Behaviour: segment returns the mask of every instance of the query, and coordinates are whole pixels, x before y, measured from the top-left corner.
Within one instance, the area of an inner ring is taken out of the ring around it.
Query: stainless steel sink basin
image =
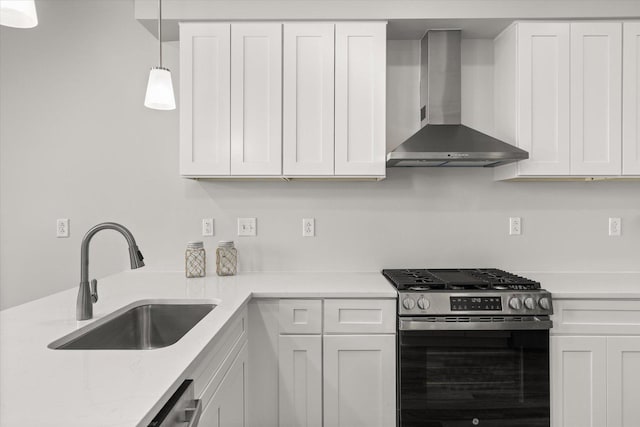
[[[126,349],[147,350],[169,346],[177,342],[202,319],[215,308],[216,304],[187,300],[143,300],[131,304],[116,311],[93,323],[51,343],[48,347],[53,349],[86,350]]]

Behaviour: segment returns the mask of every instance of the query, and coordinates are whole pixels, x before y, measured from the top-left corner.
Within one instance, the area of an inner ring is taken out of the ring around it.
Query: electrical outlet
[[[521,217],[510,217],[509,220],[509,235],[520,235],[522,234],[521,223]]]
[[[608,232],[609,236],[621,236],[621,218],[617,218],[611,217],[609,219],[609,228]]]
[[[315,219],[313,218],[306,218],[302,220],[303,224],[302,235],[304,237],[314,237],[315,235]]]
[[[202,235],[205,236],[213,236],[214,232],[213,231],[213,218],[206,218],[202,219]]]
[[[238,236],[257,236],[257,223],[256,218],[237,218],[238,226]]]
[[[56,237],[59,238],[68,238],[69,236],[69,221],[68,217],[63,219],[57,219],[56,224]]]

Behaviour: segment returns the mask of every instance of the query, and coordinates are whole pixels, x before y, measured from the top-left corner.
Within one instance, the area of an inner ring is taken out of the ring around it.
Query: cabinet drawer
[[[552,318],[554,322],[554,326],[550,333],[555,334],[597,334],[636,335],[640,334],[640,300],[579,300],[554,300],[554,308],[555,314]]]
[[[279,301],[279,330],[281,334],[318,334],[322,333],[322,300],[302,299],[303,300],[293,299],[283,299]]]
[[[371,299],[362,300],[352,299],[325,299],[324,322],[324,329],[325,333],[395,333],[396,325],[396,302],[392,299],[379,300]]]

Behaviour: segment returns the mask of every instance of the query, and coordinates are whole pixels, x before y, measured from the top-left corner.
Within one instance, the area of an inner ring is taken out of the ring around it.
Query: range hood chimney
[[[493,167],[529,158],[527,152],[483,133],[477,131],[461,124],[461,30],[429,30],[421,41],[420,90],[420,111],[422,128],[398,147],[387,155],[387,167]]]

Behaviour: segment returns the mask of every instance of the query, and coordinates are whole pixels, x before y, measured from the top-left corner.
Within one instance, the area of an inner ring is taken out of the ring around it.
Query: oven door
[[[550,423],[549,344],[549,321],[535,321],[517,326],[510,322],[494,323],[483,321],[473,322],[466,318],[465,323],[431,322],[422,322],[418,319],[400,319],[399,324],[398,357],[399,427],[517,427],[548,427]]]

